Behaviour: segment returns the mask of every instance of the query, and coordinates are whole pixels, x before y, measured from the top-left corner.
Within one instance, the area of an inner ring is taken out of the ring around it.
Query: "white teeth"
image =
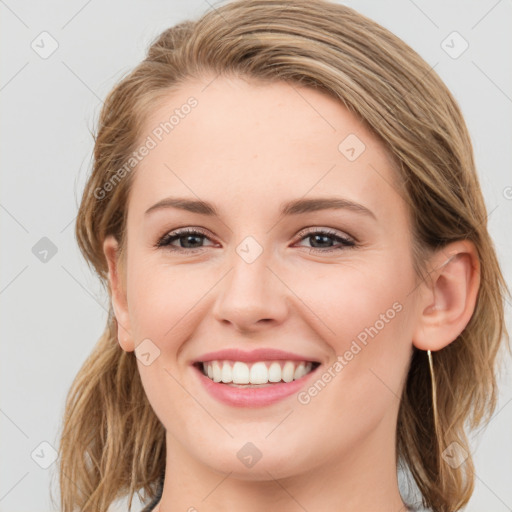
[[[223,383],[229,383],[233,381],[232,376],[232,369],[231,365],[227,364],[223,364],[222,368],[221,379]]]
[[[250,375],[249,368],[245,363],[241,362],[235,362],[233,366],[233,373],[232,371],[233,378],[232,382],[238,384],[249,384],[250,379]]]
[[[212,368],[213,374],[213,378],[214,382],[220,382],[222,377],[222,372],[221,367],[217,361],[214,361],[212,365],[213,369]]]
[[[250,384],[264,384],[268,383],[268,370],[264,362],[258,362],[253,364],[250,371]]]
[[[300,363],[295,370],[293,379],[296,380],[300,378],[306,374],[305,368],[305,364],[304,363]]]
[[[293,379],[295,366],[293,362],[289,361],[287,361],[284,366],[282,372],[282,380],[285,382],[291,382]]]
[[[269,370],[269,382],[280,382],[281,380],[281,367],[279,363],[278,362],[274,362],[270,365]]]
[[[311,371],[312,367],[312,362],[285,361],[281,362],[275,361],[268,363],[263,361],[252,363],[225,361],[211,361],[202,363],[203,373],[215,382],[221,382],[227,384],[237,384],[241,385],[277,383],[282,381],[286,382],[290,382],[301,378]]]

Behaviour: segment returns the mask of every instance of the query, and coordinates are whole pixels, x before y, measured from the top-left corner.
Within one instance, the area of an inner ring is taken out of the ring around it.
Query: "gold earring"
[[[429,363],[431,379],[432,393],[433,412],[434,420],[434,426],[436,434],[439,440],[438,421],[437,403],[436,386],[435,375],[433,365],[433,360],[432,355],[430,350],[427,350],[427,352]]]

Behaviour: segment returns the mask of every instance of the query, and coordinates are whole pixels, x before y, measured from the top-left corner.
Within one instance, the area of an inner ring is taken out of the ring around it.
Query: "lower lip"
[[[310,376],[315,373],[319,366],[301,378],[287,383],[285,382],[271,384],[267,386],[259,388],[247,388],[233,387],[229,385],[215,382],[209,378],[197,367],[193,366],[206,390],[215,398],[220,401],[231,406],[240,407],[258,407],[271,405],[296,393],[310,380]]]

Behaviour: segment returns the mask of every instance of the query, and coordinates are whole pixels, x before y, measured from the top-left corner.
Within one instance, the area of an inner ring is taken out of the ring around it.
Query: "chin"
[[[240,435],[233,439],[229,438],[229,442],[219,445],[218,440],[212,440],[213,445],[210,449],[207,444],[201,444],[205,447],[201,453],[196,454],[198,459],[201,463],[222,474],[230,473],[230,477],[250,481],[263,481],[275,478],[288,478],[307,471],[315,466],[315,461],[309,461],[301,457],[297,457],[297,450],[298,442],[288,446],[282,442],[283,438],[275,437],[274,442],[261,436],[261,440],[249,437],[242,441]],[[311,455],[311,446],[308,451]],[[207,453],[208,457],[203,456]]]

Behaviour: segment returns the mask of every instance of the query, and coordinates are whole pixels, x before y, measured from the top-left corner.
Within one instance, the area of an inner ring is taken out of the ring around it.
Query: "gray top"
[[[164,475],[163,474],[159,481],[155,497],[141,512],[152,512],[160,500],[162,496],[163,490],[164,479]]]

